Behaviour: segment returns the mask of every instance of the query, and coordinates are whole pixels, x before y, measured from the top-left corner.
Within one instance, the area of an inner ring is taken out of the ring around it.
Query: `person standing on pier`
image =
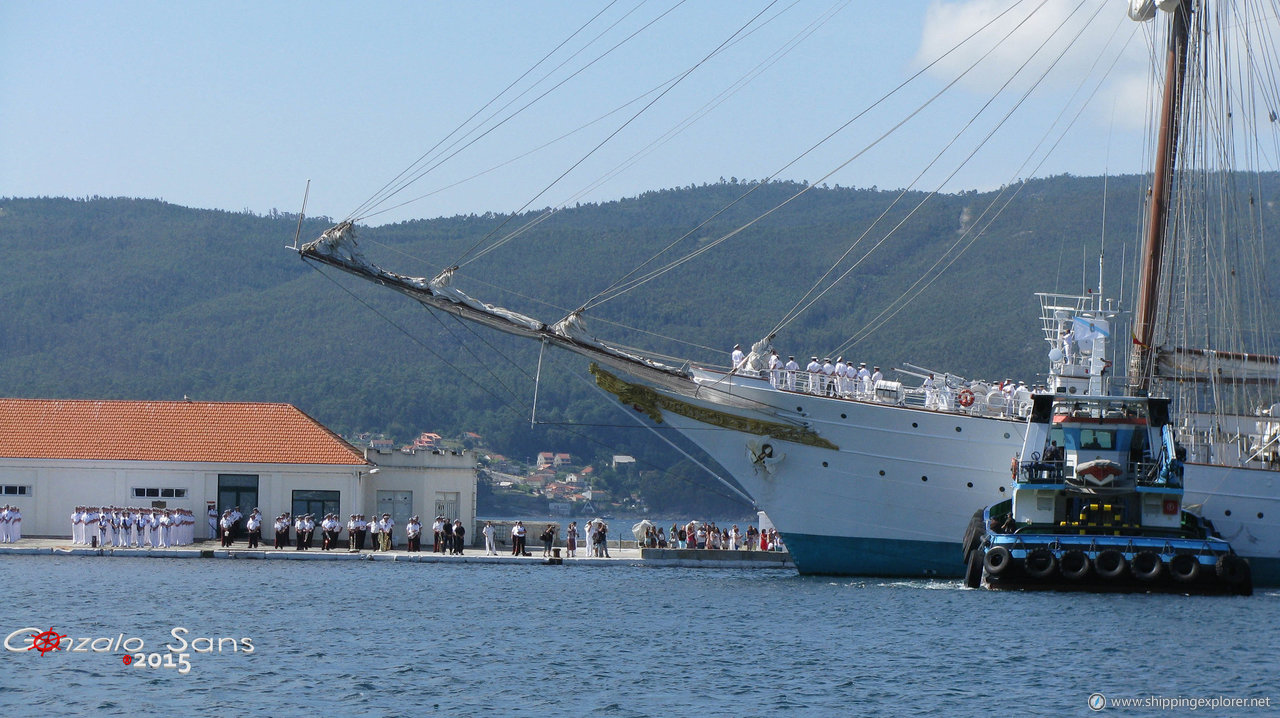
[[[466,530],[461,520],[457,519],[454,523],[452,530],[453,536],[454,555],[464,556]]]
[[[567,557],[576,557],[576,549],[578,534],[578,530],[575,522],[571,522],[566,531],[567,551]]]
[[[497,555],[495,541],[495,530],[491,521],[487,521],[485,526],[482,531],[484,537],[486,549],[486,555]]]
[[[394,524],[389,513],[384,513],[378,523],[378,532],[379,543],[378,547],[380,551],[389,551],[391,548],[391,532]]]
[[[608,525],[603,521],[599,521],[600,549],[604,558],[611,558],[608,549]]]
[[[248,534],[248,548],[255,549],[259,547],[261,535],[262,518],[258,509],[256,507],[249,516],[246,522],[246,527]]]
[[[419,552],[421,526],[417,516],[412,516],[406,524],[407,551],[412,552]]]
[[[521,520],[517,522],[511,529],[512,545],[513,547],[512,554],[516,556],[520,556],[524,554],[524,543],[526,534],[526,530]]]

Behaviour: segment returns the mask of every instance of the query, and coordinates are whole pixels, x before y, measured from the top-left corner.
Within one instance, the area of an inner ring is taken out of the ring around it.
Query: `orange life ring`
[[[958,400],[959,405],[966,408],[972,406],[975,400],[975,395],[971,390],[966,388],[959,393]]]

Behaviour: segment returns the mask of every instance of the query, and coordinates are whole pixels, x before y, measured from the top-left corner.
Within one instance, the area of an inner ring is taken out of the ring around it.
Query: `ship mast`
[[[1134,395],[1147,395],[1152,371],[1153,343],[1158,301],[1160,272],[1168,222],[1168,210],[1174,171],[1185,73],[1189,27],[1187,0],[1181,0],[1172,13],[1165,74],[1165,83],[1150,202],[1142,269],[1138,291],[1137,310],[1134,326],[1134,350],[1130,360],[1129,375]]]

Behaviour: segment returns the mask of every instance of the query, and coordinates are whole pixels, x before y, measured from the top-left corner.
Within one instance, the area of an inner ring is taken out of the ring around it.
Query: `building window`
[[[319,518],[331,513],[340,515],[340,491],[314,490],[294,490],[292,494],[292,513],[294,517],[306,514],[313,514]]]
[[[135,487],[132,491],[135,498],[156,498],[160,497],[169,498],[186,498],[188,495],[188,489],[184,488],[159,488]]]
[[[0,487],[0,495],[9,496],[28,496],[32,495],[32,487],[23,485],[4,485]]]

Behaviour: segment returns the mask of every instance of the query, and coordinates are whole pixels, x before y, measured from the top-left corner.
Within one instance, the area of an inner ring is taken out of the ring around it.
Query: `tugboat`
[[[1022,453],[1011,462],[1013,497],[976,512],[963,539],[966,586],[973,588],[1252,594],[1251,567],[1216,532],[1210,522],[1183,507],[1182,448],[1175,442],[1167,398],[1074,396],[1059,394],[1035,394]]]

